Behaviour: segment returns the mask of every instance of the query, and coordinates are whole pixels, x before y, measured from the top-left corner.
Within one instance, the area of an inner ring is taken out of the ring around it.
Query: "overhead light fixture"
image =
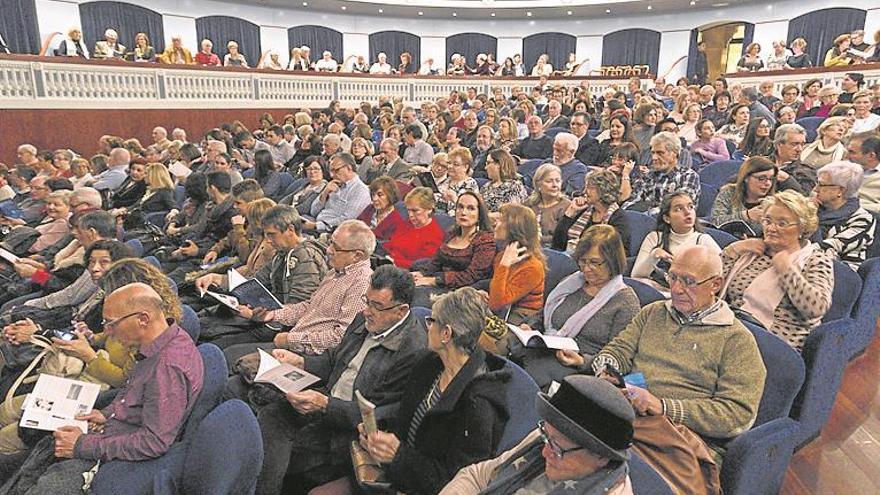
[[[453,12],[452,15],[453,17],[457,17],[457,13],[455,12]]]
[[[342,6],[341,7],[342,10],[347,10],[347,6],[344,5]]]
[[[423,16],[425,14],[421,11],[419,11],[418,14],[419,16]]]
[[[378,9],[378,13],[382,14],[383,12],[384,14],[384,10],[382,9]]]
[[[648,5],[647,8],[647,10],[651,10],[654,8],[650,5]]]
[[[606,9],[606,14],[610,14],[611,13],[611,9]]]
[[[308,2],[304,2],[306,1],[302,2],[302,4],[305,8],[306,7],[308,6]]]
[[[691,0],[690,3],[691,6],[693,6],[697,3],[696,2],[695,0]]]
[[[531,13],[530,11],[526,13],[527,17],[532,17],[533,13],[532,15],[532,11]]]
[[[494,13],[493,11],[490,15],[491,17],[495,17],[496,15],[495,11]]]
[[[566,12],[568,16],[570,16],[574,13],[570,10]]]

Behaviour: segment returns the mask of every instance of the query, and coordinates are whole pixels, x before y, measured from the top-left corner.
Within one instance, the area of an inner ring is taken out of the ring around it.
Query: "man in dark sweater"
[[[276,350],[272,353],[279,360],[301,368],[321,378],[325,385],[320,389],[287,394],[285,402],[275,402],[263,407],[258,414],[266,454],[257,487],[257,494],[281,494],[285,478],[306,490],[349,474],[352,470],[349,452],[350,442],[358,437],[357,426],[362,420],[354,393],[355,389],[376,405],[376,418],[381,421],[396,408],[413,365],[421,355],[426,344],[426,334],[423,324],[410,311],[415,285],[409,272],[389,265],[376,268],[365,296],[366,308],[350,325],[338,346],[320,355],[303,357],[286,350]],[[240,378],[234,377],[230,382],[230,394],[239,395],[246,389]]]
[[[527,120],[527,124],[529,135],[525,138],[512,150],[512,154],[518,156],[522,159],[544,159],[549,158],[552,154],[553,141],[543,133],[543,123],[540,117],[533,115]]]

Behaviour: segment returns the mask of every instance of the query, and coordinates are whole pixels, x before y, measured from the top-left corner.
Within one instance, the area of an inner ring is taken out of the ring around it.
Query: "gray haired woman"
[[[620,194],[620,180],[616,173],[607,170],[599,170],[587,175],[582,195],[574,197],[565,210],[564,215],[557,221],[552,240],[552,249],[573,252],[584,232],[593,225],[602,224],[609,224],[617,230],[624,242],[624,248],[628,250],[629,231],[626,217],[618,206],[617,201]]]
[[[492,457],[511,412],[507,409],[506,390],[511,374],[503,359],[483,351],[477,344],[490,312],[483,297],[472,287],[464,287],[438,297],[432,308],[432,316],[427,318],[427,347],[431,351],[415,364],[400,401],[399,412],[387,431],[380,431],[369,434],[360,426],[360,443],[384,469],[385,475],[395,490],[417,495],[438,493],[461,467]]]
[[[860,206],[859,190],[863,180],[863,170],[861,166],[847,161],[834,161],[818,169],[818,180],[812,197],[818,206],[819,229],[814,239],[817,243],[818,248],[832,255],[856,270],[866,257],[867,248],[873,243],[876,225],[874,217]]]

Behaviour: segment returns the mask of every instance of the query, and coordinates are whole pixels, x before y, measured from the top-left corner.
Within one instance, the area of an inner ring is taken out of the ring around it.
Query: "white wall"
[[[163,26],[166,38],[166,47],[170,45],[170,37],[179,35],[182,39],[183,46],[188,47],[193,51],[193,54],[200,49],[200,40],[197,39],[197,35],[195,23],[195,18],[190,16],[181,16],[166,14],[163,17]]]
[[[692,28],[715,22],[732,21],[746,21],[756,23],[755,41],[786,36],[788,19],[810,11],[837,6],[852,7],[868,10],[866,25],[870,33],[880,27],[880,6],[876,0],[853,0],[846,2],[829,2],[825,0],[790,0],[706,9],[696,8],[676,13],[635,16],[604,16],[592,18],[531,21],[527,20],[473,20],[342,15],[316,12],[305,9],[282,9],[257,5],[246,5],[209,0],[152,0],[145,6],[165,15],[166,38],[175,33],[183,34],[186,46],[196,49],[194,17],[210,15],[228,15],[243,18],[264,27],[282,28],[262,37],[264,49],[271,46],[286,47],[286,27],[304,24],[326,25],[343,33],[343,44],[346,55],[368,53],[368,33],[392,29],[410,32],[423,37],[422,53],[441,54],[445,59],[445,46],[441,49],[439,40],[450,34],[464,32],[484,32],[498,37],[499,59],[522,51],[522,38],[533,33],[558,31],[578,36],[578,59],[590,57],[593,67],[601,66],[601,36],[621,29],[638,27],[662,31],[660,71],[665,70],[664,61],[672,61],[687,53],[689,43],[685,34]],[[68,27],[79,23],[78,0],[36,0],[41,38],[54,31],[66,32]]]
[[[665,79],[668,81],[675,81],[681,77],[686,76],[687,64],[687,59],[679,61],[682,56],[686,56],[689,50],[690,38],[690,30],[684,31],[670,31],[661,33],[660,50],[657,72],[662,75],[668,72]],[[672,68],[677,61],[678,63]]]

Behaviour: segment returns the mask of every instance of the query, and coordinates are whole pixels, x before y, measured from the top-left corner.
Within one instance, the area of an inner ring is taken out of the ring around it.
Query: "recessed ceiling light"
[[[647,8],[648,10],[652,10],[654,8],[650,5],[648,5]]]
[[[495,11],[494,13],[493,11],[490,15],[491,17],[495,17],[496,15]]]
[[[606,14],[610,14],[611,12],[611,10],[610,9],[606,9]]]
[[[453,17],[457,17],[457,13],[455,12],[453,12],[452,15]]]
[[[527,17],[531,17],[533,15],[532,12],[528,12],[526,13]]]
[[[691,0],[690,3],[691,6],[693,6],[697,3],[696,2],[695,0]]]
[[[419,11],[418,14],[419,16],[423,16],[425,14],[421,11]]]
[[[384,14],[384,10],[382,9],[378,9],[378,13],[382,14],[383,12]]]
[[[568,13],[566,14],[570,16],[572,15],[572,11],[568,10],[570,11],[565,12]]]
[[[306,7],[308,6],[308,2],[302,2],[302,4],[305,8]]]
[[[347,6],[344,5],[342,6],[341,7],[342,10],[347,10]]]

